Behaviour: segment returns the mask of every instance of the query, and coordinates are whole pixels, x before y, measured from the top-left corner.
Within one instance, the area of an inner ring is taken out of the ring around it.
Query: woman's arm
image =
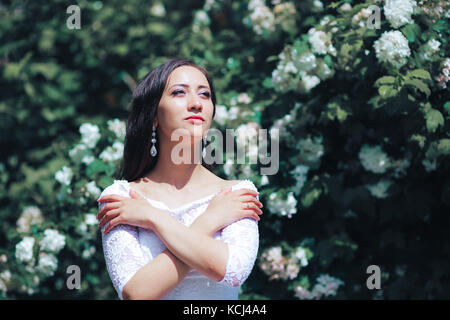
[[[175,288],[186,276],[192,268],[174,255],[169,249],[165,249],[149,263],[139,269],[123,288],[123,299],[137,300],[158,299],[162,298]],[[206,235],[208,232],[195,222],[189,227],[193,230]]]
[[[159,299],[163,297],[181,282],[191,269],[191,268],[175,256],[167,249],[162,252],[149,262],[144,256],[139,244],[137,227],[124,224],[115,226],[107,235],[102,232],[102,242],[107,270],[120,299]],[[115,183],[104,190],[99,198],[109,195],[117,195],[129,197],[128,192],[122,189],[120,185]],[[192,224],[190,228],[195,228],[197,232],[202,232],[206,233],[204,228],[198,224]],[[100,210],[109,202],[99,203],[99,210]],[[103,232],[107,225],[102,227]]]
[[[214,239],[203,232],[199,232],[199,228],[194,224],[190,228],[182,224],[170,215],[164,214],[149,214],[151,228],[159,237],[170,251],[174,255],[186,264],[199,272],[212,279],[219,281],[224,278],[228,257],[228,248],[227,244],[219,240]]]

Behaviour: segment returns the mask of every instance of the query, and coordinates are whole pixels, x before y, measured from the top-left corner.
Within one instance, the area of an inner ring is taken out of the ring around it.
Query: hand
[[[157,209],[152,207],[149,203],[134,190],[130,189],[131,200],[130,198],[117,195],[107,195],[97,200],[99,203],[108,202],[98,213],[97,218],[100,222],[98,224],[100,228],[109,222],[108,226],[103,231],[104,234],[108,233],[111,229],[120,224],[126,224],[149,229],[151,226],[149,216],[152,209]]]
[[[260,220],[259,215],[263,213],[260,208],[263,206],[257,198],[258,192],[248,189],[241,189],[231,192],[232,187],[229,187],[224,189],[211,200],[205,212],[196,219],[193,224],[197,227],[203,228],[207,233],[212,235],[217,231],[225,227],[230,224],[243,218],[252,218],[258,221]]]

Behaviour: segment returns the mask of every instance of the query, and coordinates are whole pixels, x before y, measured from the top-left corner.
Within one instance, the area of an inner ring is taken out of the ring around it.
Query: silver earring
[[[153,158],[154,157],[157,155],[157,151],[155,146],[156,140],[156,128],[153,124],[152,133],[152,140],[151,138],[152,145],[150,150],[150,154]]]
[[[204,147],[202,150],[202,157],[205,157],[206,155],[206,146],[207,140],[206,135],[203,139],[203,143]]]

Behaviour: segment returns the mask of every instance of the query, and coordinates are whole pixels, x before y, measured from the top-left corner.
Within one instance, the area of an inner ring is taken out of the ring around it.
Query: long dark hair
[[[123,157],[120,170],[120,178],[129,181],[137,180],[154,168],[159,157],[159,151],[155,158],[150,156],[152,126],[156,115],[158,106],[166,85],[170,73],[175,69],[182,66],[191,66],[196,68],[204,74],[209,84],[212,102],[214,107],[213,118],[215,114],[216,98],[212,80],[209,76],[205,68],[197,65],[192,61],[188,59],[173,58],[160,65],[147,74],[138,84],[133,93],[131,104],[131,109],[126,126],[126,133]],[[212,171],[214,167],[205,163],[202,160],[202,165],[209,170]],[[155,145],[158,152],[159,150],[159,140],[157,133]]]

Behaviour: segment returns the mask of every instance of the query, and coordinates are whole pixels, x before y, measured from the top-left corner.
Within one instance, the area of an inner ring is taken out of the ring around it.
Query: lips
[[[190,116],[184,119],[186,120],[193,119],[197,119],[203,121],[204,121],[203,117],[199,116]]]

